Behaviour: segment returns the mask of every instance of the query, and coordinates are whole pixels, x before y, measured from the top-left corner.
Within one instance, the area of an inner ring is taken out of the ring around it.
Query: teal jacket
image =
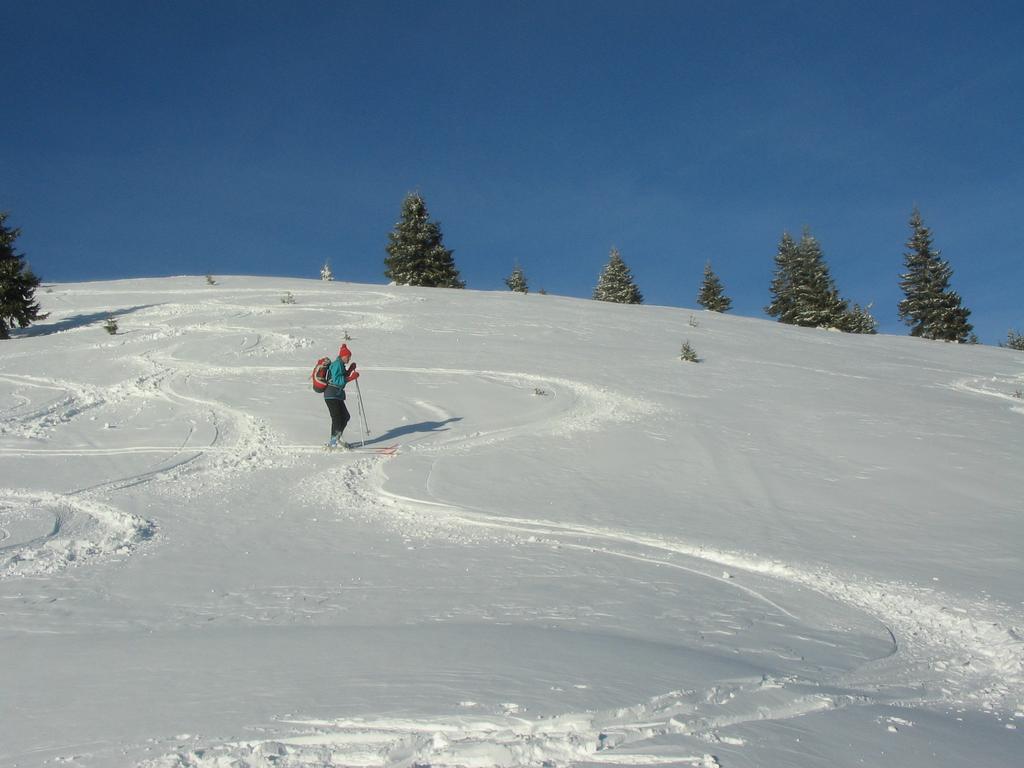
[[[345,399],[346,372],[346,367],[339,357],[333,360],[329,367],[327,379],[328,385],[324,392],[324,399]]]

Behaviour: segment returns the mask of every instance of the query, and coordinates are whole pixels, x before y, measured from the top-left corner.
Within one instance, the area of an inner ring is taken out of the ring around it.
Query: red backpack
[[[322,357],[316,363],[311,375],[312,387],[315,392],[321,393],[325,391],[329,383],[328,378],[329,370],[332,360],[327,357]]]

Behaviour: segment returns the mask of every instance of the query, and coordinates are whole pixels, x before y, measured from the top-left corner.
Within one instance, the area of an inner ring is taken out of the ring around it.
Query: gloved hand
[[[358,371],[354,371],[346,376],[346,381],[353,381],[358,379],[360,375]]]
[[[352,372],[356,370],[356,364],[357,363],[353,362],[348,366],[347,373],[347,374],[351,374]]]

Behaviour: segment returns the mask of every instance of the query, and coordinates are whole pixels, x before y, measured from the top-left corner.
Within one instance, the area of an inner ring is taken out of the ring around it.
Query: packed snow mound
[[[49,493],[29,493],[8,489],[0,489],[0,579],[22,576],[37,576],[56,573],[67,567],[87,564],[113,556],[128,554],[141,543],[153,537],[157,527],[151,522],[98,501]]]
[[[466,766],[500,767],[570,765],[579,763],[636,766],[670,764],[704,768],[721,765],[711,752],[721,743],[744,744],[741,738],[721,735],[721,729],[747,721],[770,719],[783,720],[832,708],[836,704],[826,695],[811,695],[783,703],[773,682],[764,679],[705,691],[674,691],[638,705],[608,711],[568,714],[536,720],[515,715],[515,704],[506,704],[509,712],[495,716],[468,714],[422,721],[395,718],[375,720],[290,720],[287,724],[303,732],[293,737],[222,745],[210,751],[189,751],[142,763],[145,768],[219,768],[226,765],[248,768],[267,766],[436,766],[447,768]],[[657,754],[629,754],[623,747],[670,734],[688,741],[690,748]],[[471,710],[475,703],[466,701],[463,706]]]

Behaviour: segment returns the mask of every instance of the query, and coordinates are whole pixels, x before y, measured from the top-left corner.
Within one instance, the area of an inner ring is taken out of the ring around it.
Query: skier
[[[324,392],[324,398],[331,417],[331,435],[327,448],[349,448],[350,446],[341,439],[343,433],[350,419],[350,415],[345,403],[345,386],[347,382],[358,379],[359,374],[353,361],[350,365],[351,352],[344,342],[339,350],[338,357],[331,363],[328,373],[328,385]]]

